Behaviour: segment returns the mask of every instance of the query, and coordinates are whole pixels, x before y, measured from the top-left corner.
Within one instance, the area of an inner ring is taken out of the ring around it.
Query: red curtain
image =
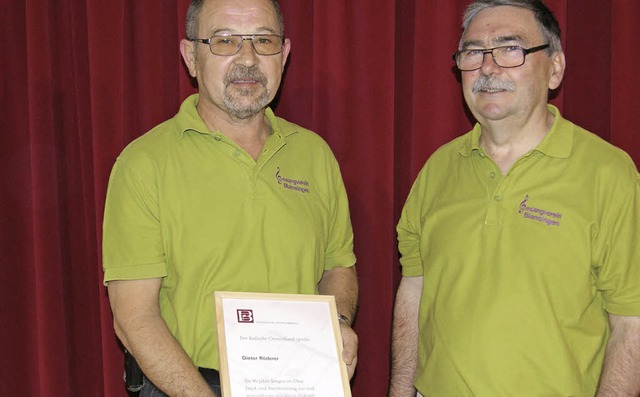
[[[175,113],[183,98],[195,91],[177,52],[189,0],[57,0],[2,1],[0,12],[2,61],[0,159],[3,171],[0,187],[0,396],[127,396],[122,383],[122,353],[114,336],[105,288],[101,284],[101,221],[108,174],[117,154],[129,141]],[[340,163],[350,198],[361,287],[361,305],[355,328],[360,336],[360,362],[353,384],[353,396],[385,396],[388,380],[389,345],[393,297],[399,276],[394,226],[411,182],[426,159],[439,145],[467,131],[473,125],[464,104],[450,54],[457,48],[460,16],[468,0],[281,0],[287,34],[294,46],[275,112],[318,132],[330,143]],[[639,54],[633,40],[640,36],[640,4],[635,0],[547,0],[563,27],[568,66],[564,84],[553,100],[568,117],[624,149],[640,164],[640,144],[634,115],[640,105]]]

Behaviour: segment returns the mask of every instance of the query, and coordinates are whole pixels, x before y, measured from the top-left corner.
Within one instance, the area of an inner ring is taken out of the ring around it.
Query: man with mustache
[[[397,227],[403,277],[396,296],[392,349],[391,397],[426,396],[638,396],[640,392],[640,193],[637,169],[627,154],[562,117],[558,109],[548,103],[549,91],[559,87],[566,67],[558,22],[540,0],[478,0],[469,5],[463,18],[463,34],[454,59],[460,72],[464,97],[477,122],[473,130],[441,147],[427,161],[410,192]]]
[[[184,101],[177,115],[132,142],[119,156],[111,174],[104,217],[103,262],[116,333],[128,351],[136,358],[147,379],[140,396],[220,396],[220,387],[213,291],[244,291],[335,295],[347,367],[351,376],[356,365],[357,338],[350,325],[355,315],[358,290],[352,232],[346,194],[336,159],[326,143],[314,133],[275,116],[268,106],[278,89],[291,44],[283,35],[282,15],[275,0],[192,0],[187,15],[187,38],[180,43],[181,54],[191,75],[197,80],[199,92]]]

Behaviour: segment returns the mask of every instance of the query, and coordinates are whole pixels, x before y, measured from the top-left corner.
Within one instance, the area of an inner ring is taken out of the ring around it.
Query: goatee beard
[[[256,65],[249,67],[241,65],[237,65],[229,72],[224,81],[225,87],[224,104],[229,114],[235,118],[243,120],[254,117],[268,105],[270,96],[267,86],[268,80]],[[261,85],[263,89],[257,98],[252,98],[256,93],[256,87],[246,88],[240,88],[234,87],[233,91],[228,90],[234,81],[243,81],[250,80],[255,81]]]

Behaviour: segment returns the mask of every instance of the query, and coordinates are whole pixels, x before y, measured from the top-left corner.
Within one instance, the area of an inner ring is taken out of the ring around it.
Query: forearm
[[[334,295],[336,302],[336,306],[338,313],[347,317],[350,322],[353,322],[357,311],[358,299],[358,295],[359,291],[355,266],[346,268],[340,267],[325,271],[321,280],[318,285],[318,292],[322,295]]]
[[[389,397],[416,397],[416,391],[413,385],[417,368],[418,324],[418,315],[422,284],[422,277],[403,277],[397,292],[394,313],[391,350],[392,350],[391,377],[389,393]]]
[[[162,319],[158,321],[150,318],[140,319],[145,321],[145,326],[132,328],[118,332],[123,343],[136,359],[140,367],[145,374],[154,384],[168,395],[173,396],[210,396],[214,395],[190,359],[168,329]]]
[[[160,315],[159,307],[138,301],[130,295],[145,295],[145,288],[128,290],[120,285],[110,283],[109,288],[111,302],[114,315],[114,325],[117,335],[123,344],[135,358],[143,372],[154,384],[168,395],[180,397],[201,396],[215,396],[191,360],[171,333]]]
[[[597,397],[636,397],[640,395],[640,317],[628,316],[618,316],[609,314],[609,319],[611,327],[611,333],[607,347]]]
[[[356,314],[358,299],[358,285],[355,267],[347,268],[335,268],[324,272],[321,280],[318,285],[318,290],[321,295],[334,295],[338,313],[346,317],[347,321],[340,321],[340,331],[343,344],[343,351],[342,356],[345,363],[349,378],[353,377],[357,363],[358,338],[351,326]]]

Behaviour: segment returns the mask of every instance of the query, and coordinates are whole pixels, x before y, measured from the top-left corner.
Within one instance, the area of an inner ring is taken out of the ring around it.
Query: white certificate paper
[[[225,292],[215,292],[222,397],[351,397],[346,367],[342,359],[342,346],[334,296]]]

